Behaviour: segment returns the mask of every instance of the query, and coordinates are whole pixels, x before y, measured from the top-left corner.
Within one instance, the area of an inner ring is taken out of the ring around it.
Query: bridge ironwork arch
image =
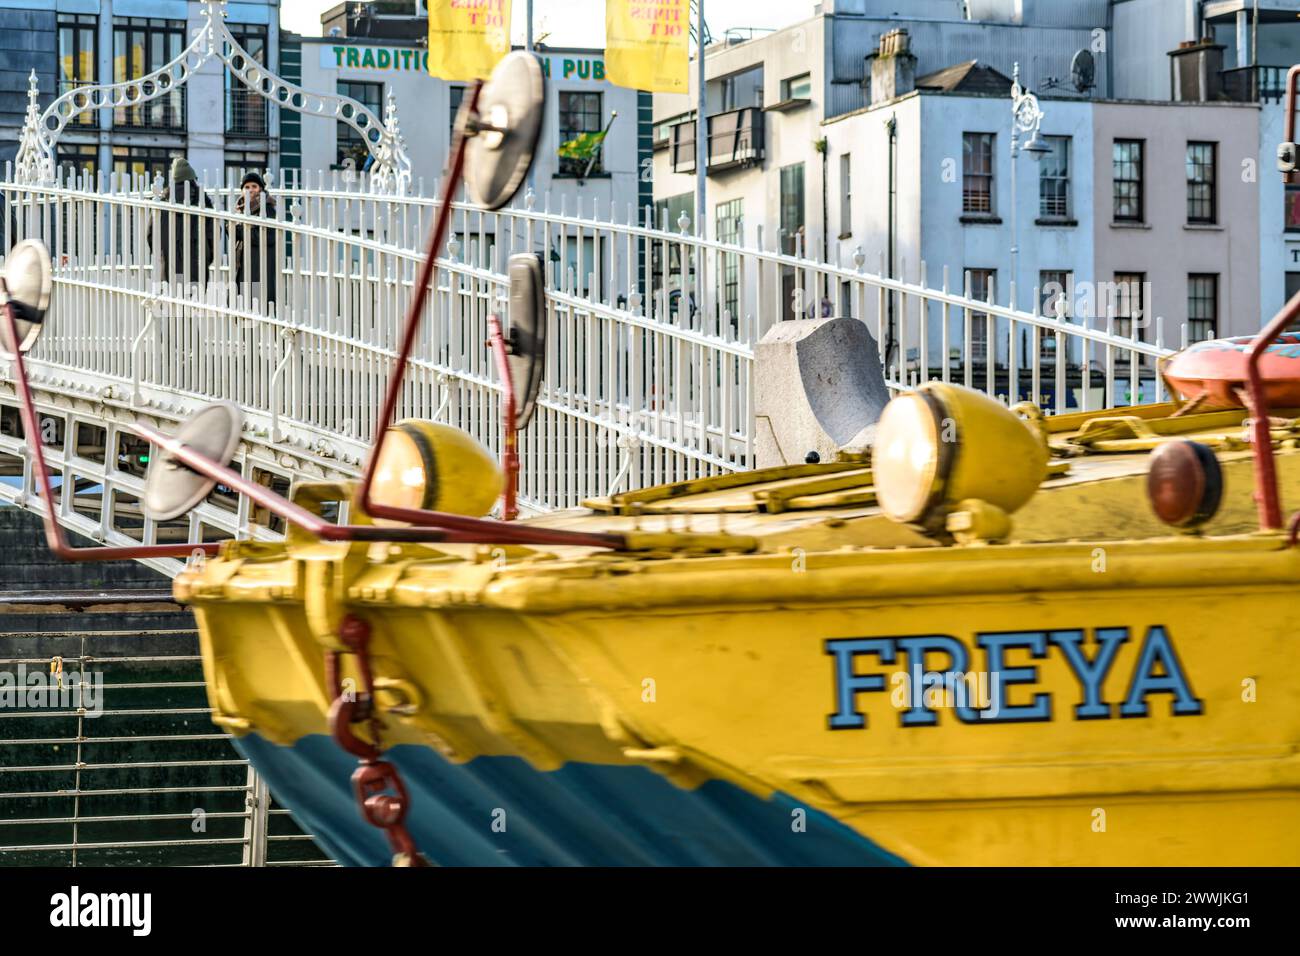
[[[351,97],[309,91],[278,76],[266,66],[257,62],[239,43],[226,25],[226,0],[204,0],[204,19],[189,45],[169,63],[142,77],[117,83],[77,87],[58,96],[42,112],[39,107],[37,78],[34,70],[29,77],[28,106],[16,163],[16,178],[19,183],[49,185],[56,181],[55,147],[65,128],[80,116],[100,109],[137,106],[181,88],[209,59],[218,58],[234,78],[268,102],[305,115],[333,118],[352,127],[361,136],[373,160],[369,181],[373,190],[396,194],[408,194],[411,183],[411,165],[400,130],[394,96],[390,89],[383,119]]]

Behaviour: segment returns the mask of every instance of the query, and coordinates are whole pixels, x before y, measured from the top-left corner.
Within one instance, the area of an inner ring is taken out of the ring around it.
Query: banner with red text
[[[606,70],[608,79],[617,85],[646,91],[688,93],[690,0],[606,0]]]
[[[464,81],[487,77],[500,59],[510,50],[511,0],[429,0],[428,73],[445,80]]]

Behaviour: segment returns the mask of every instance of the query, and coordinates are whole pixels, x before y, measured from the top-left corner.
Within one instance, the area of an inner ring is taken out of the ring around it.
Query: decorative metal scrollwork
[[[305,115],[331,117],[352,127],[366,144],[372,158],[371,185],[377,191],[403,193],[410,188],[411,166],[397,120],[395,102],[391,90],[383,120],[357,100],[344,96],[312,92],[282,79],[247,53],[233,37],[226,24],[226,0],[205,0],[204,20],[188,47],[170,62],[144,77],[112,84],[77,87],[56,98],[42,113],[39,109],[37,76],[33,70],[29,80],[28,106],[16,163],[17,181],[28,184],[52,184],[55,180],[55,146],[64,129],[80,115],[105,108],[119,108],[140,105],[181,87],[208,60],[216,56],[239,82],[267,101]]]

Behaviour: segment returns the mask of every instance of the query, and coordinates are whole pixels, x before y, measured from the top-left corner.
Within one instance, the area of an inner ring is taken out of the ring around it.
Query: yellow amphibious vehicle
[[[300,485],[289,502],[223,467],[239,431],[239,410],[213,405],[173,437],[137,426],[157,446],[146,505],[156,517],[184,511],[220,481],[289,520],[284,543],[232,542],[176,579],[176,594],[196,611],[213,716],[326,850],[343,863],[529,864],[644,863],[959,865],[1300,864],[1300,681],[1296,675],[1300,551],[1280,503],[1300,504],[1300,410],[1268,409],[1258,359],[1300,310],[1300,296],[1244,351],[1243,406],[1205,410],[1197,393],[1170,404],[1051,417],[942,382],[899,394],[826,463],[795,464],[632,491],[523,522],[484,518],[503,488],[502,515],[513,517],[513,444],[501,465],[449,427],[406,421],[388,430],[357,485]],[[531,155],[526,122],[541,97],[541,74],[527,54],[513,54],[467,98],[446,189],[454,190],[468,152],[471,188],[489,209],[510,198]],[[527,422],[545,346],[539,269],[525,258],[513,263],[510,333],[493,339],[506,387],[506,436]],[[450,204],[443,202],[381,420],[390,421]],[[325,502],[349,502],[349,526],[321,519]],[[5,329],[17,345],[26,333],[10,308]]]
[[[293,531],[285,546],[238,543],[175,584],[200,621],[212,706],[282,799],[340,860],[385,863],[388,849],[347,802],[351,761],[331,737],[324,653],[347,648],[336,636],[345,616],[364,622],[384,747],[412,792],[407,827],[429,860],[450,863],[529,863],[1294,864],[1300,861],[1300,687],[1294,675],[1300,551],[1285,532],[1257,533],[1244,411],[1175,417],[1173,405],[1023,423],[983,395],[938,386],[924,392],[956,409],[959,434],[946,475],[929,473],[942,456],[915,397],[901,396],[885,414],[872,459],[787,467],[635,491],[524,525],[625,535],[629,547],[325,544]],[[1206,479],[1225,489],[1218,511],[1193,533],[1179,534],[1156,518],[1150,500],[1152,457],[1170,467],[1161,507],[1201,507]],[[881,507],[886,487],[919,499],[929,480],[947,528],[930,531],[896,520]],[[1271,429],[1283,489],[1300,501],[1299,412]],[[472,478],[434,437],[439,483]],[[1000,420],[1027,449],[1023,461],[978,426]],[[1204,473],[1180,459],[1190,438],[1218,451]],[[302,496],[347,497],[353,488],[302,488]],[[1011,518],[989,498],[1023,503]]]

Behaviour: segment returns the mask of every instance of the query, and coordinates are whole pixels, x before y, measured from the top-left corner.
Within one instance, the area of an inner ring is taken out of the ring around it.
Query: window
[[[780,168],[780,221],[779,221],[781,249],[785,254],[792,255],[799,251],[804,251],[802,244],[805,225],[804,164],[798,163]]]
[[[60,14],[58,20],[58,33],[60,72],[59,95],[83,86],[93,85],[96,81],[97,43],[97,17],[93,15],[77,14]],[[71,121],[70,125],[96,126],[96,112],[92,110],[78,115]],[[74,102],[74,107],[87,104]]]
[[[1114,320],[1114,334],[1124,337],[1133,337],[1136,324],[1136,338],[1140,341],[1145,341],[1144,302],[1143,290],[1146,275],[1138,273],[1116,273],[1112,298]]]
[[[566,144],[587,133],[599,134],[603,129],[603,93],[597,92],[560,91],[559,95],[559,144]],[[557,176],[581,176],[603,173],[603,147],[597,146],[593,154],[585,157],[560,157]]]
[[[1072,312],[1072,304],[1074,289],[1073,273],[1066,270],[1045,270],[1040,272],[1039,291],[1039,300],[1040,314],[1048,319],[1068,319]],[[1043,358],[1051,358],[1056,355],[1057,336],[1049,331],[1044,331],[1039,336],[1040,352]]]
[[[988,313],[980,312],[971,312],[971,337],[969,357],[970,361],[988,361]],[[967,275],[971,298],[978,301],[996,301],[996,270],[984,269],[969,269]]]
[[[1073,272],[1062,270],[1045,270],[1040,272],[1040,315],[1049,318],[1068,318],[1072,313],[1071,302],[1073,291]]]
[[[268,133],[266,101],[259,93],[240,82],[229,70],[225,70],[226,112],[226,131],[237,136],[266,137]],[[233,37],[247,53],[250,61],[267,66],[267,28],[263,25],[237,24],[233,23],[228,25]]]
[[[449,100],[449,132],[454,135],[456,123],[461,104],[463,100],[466,89],[464,85],[453,84],[448,86]]]
[[[806,73],[782,80],[780,86],[780,101],[811,98],[812,86],[810,73]]]
[[[78,178],[89,176],[94,182],[98,169],[98,146],[93,144],[75,144],[59,142],[57,149],[56,162],[60,177],[74,176]]]
[[[687,192],[663,199],[656,200],[654,204],[654,212],[653,229],[674,232],[678,231],[677,221],[684,212],[688,219],[693,221],[694,215],[694,192]]]
[[[1044,219],[1069,219],[1071,215],[1070,170],[1071,139],[1067,137],[1054,137],[1043,137],[1051,151],[1042,157],[1040,167],[1040,217]]]
[[[841,191],[840,206],[840,238],[845,238],[852,234],[851,174],[851,154],[841,154],[840,159],[840,187]]]
[[[1142,222],[1144,214],[1143,205],[1143,141],[1133,140],[1116,140],[1113,145],[1113,220],[1120,222]]]
[[[114,51],[114,83],[140,78],[160,68],[177,57],[185,46],[185,21],[136,17],[115,17],[113,23]],[[114,111],[114,125],[140,128],[185,130],[185,88],[176,86],[174,80],[163,80],[172,87],[160,97],[141,104],[116,107]]]
[[[239,182],[246,172],[255,171],[262,175],[270,183],[270,176],[268,170],[268,155],[266,151],[226,150],[224,157],[224,170],[226,182],[233,180],[235,186],[239,187]]]
[[[787,255],[806,254],[803,244],[805,222],[804,164],[798,163],[780,168],[780,203],[779,208],[780,250]],[[805,307],[798,295],[798,274],[793,266],[783,265],[781,269],[782,303],[782,319],[802,318],[805,314]]]
[[[1217,326],[1218,302],[1218,276],[1214,274],[1191,274],[1188,278],[1188,298],[1189,342],[1195,342],[1215,338]]]
[[[721,298],[720,304],[733,324],[737,321],[739,306],[739,286],[740,266],[739,255],[735,253],[722,253],[720,262]],[[716,238],[719,243],[739,245],[742,239],[743,219],[743,199],[736,199],[716,205]]]
[[[993,165],[995,134],[985,133],[963,133],[963,214],[992,216],[994,211],[993,188]]]
[[[719,112],[727,112],[736,109],[737,97],[737,78],[734,76],[723,77],[720,83],[720,108]]]
[[[1286,185],[1284,199],[1284,223],[1286,232],[1300,232],[1300,186]]]
[[[169,185],[170,168],[172,161],[172,150],[165,147],[154,147],[134,145],[112,146],[113,162],[113,172],[121,175],[133,177],[144,176],[146,189],[157,177],[161,176],[165,185]]]
[[[754,67],[723,77],[717,81],[717,112],[722,113],[744,108],[762,106],[763,78],[763,67]]]
[[[693,273],[694,256],[686,256],[687,283],[682,283],[682,247],[680,243],[666,242],[654,242],[650,244],[651,254],[652,288],[658,294],[665,294],[676,290],[679,297],[681,286],[690,284],[690,277]],[[694,193],[689,192],[654,201],[653,228],[673,232],[678,232],[678,220],[684,212],[690,222],[694,219]],[[667,307],[668,302],[665,298],[659,308]]]
[[[351,158],[357,171],[364,169],[370,157],[370,151],[365,138],[350,125],[340,120],[337,125],[336,157],[335,168],[343,168],[346,160]],[[350,97],[366,107],[377,116],[380,114],[383,97],[383,83],[338,80],[336,89],[339,95]]]
[[[1203,142],[1190,142],[1187,146],[1186,164],[1187,178],[1187,222],[1209,224],[1216,222],[1216,144]]]

